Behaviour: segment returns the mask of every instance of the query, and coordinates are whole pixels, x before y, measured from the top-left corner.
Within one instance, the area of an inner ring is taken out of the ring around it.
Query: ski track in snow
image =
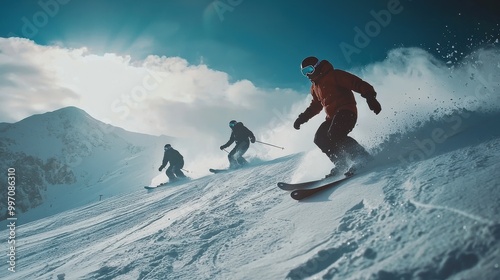
[[[482,223],[489,225],[493,225],[495,223],[494,222],[471,214],[461,210],[452,208],[451,207],[435,205],[430,205],[421,203],[411,200],[408,201],[416,206],[431,209],[443,210],[452,212]]]
[[[377,168],[353,178],[338,187],[298,202],[291,199],[289,193],[276,187],[276,182],[290,180],[303,158],[299,155],[289,156],[235,171],[213,175],[172,186],[149,191],[143,189],[23,225],[17,229],[17,273],[8,273],[5,262],[0,265],[1,279],[479,279],[494,279],[500,276],[500,238],[498,178],[500,167],[500,137],[472,147],[463,148],[404,166],[394,164]],[[0,234],[7,237],[7,231],[3,230]]]

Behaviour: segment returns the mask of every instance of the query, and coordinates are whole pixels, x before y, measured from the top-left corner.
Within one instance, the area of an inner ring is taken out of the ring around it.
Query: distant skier
[[[246,127],[242,123],[232,119],[229,123],[229,127],[231,128],[232,132],[229,141],[225,144],[220,147],[221,151],[228,147],[235,141],[235,147],[229,152],[228,157],[230,165],[229,168],[234,169],[242,166],[248,163],[242,156],[248,150],[250,143],[255,143],[255,137],[253,133]]]
[[[356,170],[356,164],[361,165],[372,157],[355,139],[346,135],[353,130],[357,120],[357,109],[354,95],[352,91],[360,93],[366,100],[369,107],[377,115],[381,110],[381,105],[376,99],[376,93],[374,89],[371,85],[360,78],[352,74],[342,70],[334,69],[331,63],[325,60],[319,61],[318,58],[310,56],[304,59],[301,64],[301,68],[302,74],[310,79],[312,83],[310,91],[313,98],[307,109],[299,115],[293,125],[296,130],[300,129],[300,126],[319,113],[323,108],[326,113],[326,119],[319,127],[314,138],[314,142],[329,158],[335,165],[335,166],[327,176],[332,176],[346,172],[352,173]],[[354,160],[355,165],[350,168],[347,164],[348,159]]]
[[[184,164],[184,160],[182,155],[169,144],[164,145],[164,154],[162,164],[159,168],[160,173],[163,169],[170,162],[170,166],[167,168],[166,173],[169,179],[169,182],[173,182],[186,177],[182,171]]]

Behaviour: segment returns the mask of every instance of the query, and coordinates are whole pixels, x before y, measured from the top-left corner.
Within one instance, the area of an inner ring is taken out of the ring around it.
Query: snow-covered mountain
[[[500,279],[500,136],[499,113],[462,112],[428,122],[413,130],[389,138],[376,155],[376,167],[347,181],[339,186],[299,202],[291,199],[289,193],[276,187],[277,181],[296,181],[305,170],[316,167],[309,154],[295,154],[252,165],[240,170],[198,178],[182,184],[149,191],[140,189],[85,206],[29,223],[19,221],[15,233],[16,256],[15,273],[8,271],[9,262],[0,261],[0,278],[5,279],[381,279]],[[90,140],[80,148],[106,151],[106,146],[93,146]],[[85,139],[102,139],[100,134],[87,134]],[[106,182],[114,182],[120,177],[110,173]],[[130,188],[135,182],[122,182],[121,187]],[[9,236],[9,230],[2,230],[0,236]],[[73,170],[75,181],[81,175]]]
[[[67,107],[56,111],[32,116],[13,124],[2,123],[0,127],[1,134],[0,139],[1,169],[15,168],[17,185],[16,191],[16,208],[20,217],[26,221],[30,221],[118,194],[128,190],[126,186],[148,184],[153,176],[154,167],[161,161],[163,144],[173,139],[166,136],[158,137],[130,132],[101,122],[93,118],[84,111],[75,107]],[[0,216],[2,220],[6,218],[6,204],[0,204]],[[0,200],[6,201],[7,192],[0,192]],[[6,174],[2,174],[2,181],[6,182]],[[36,211],[29,211],[35,207]]]

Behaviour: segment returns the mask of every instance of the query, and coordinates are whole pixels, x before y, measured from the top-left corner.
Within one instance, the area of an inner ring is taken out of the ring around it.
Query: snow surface
[[[460,128],[445,139],[433,137],[437,128],[445,128],[451,122],[437,120],[387,143],[376,157],[377,166],[366,173],[353,177],[338,187],[299,202],[290,198],[289,193],[276,187],[278,181],[297,181],[308,164],[313,168],[310,154],[295,154],[264,162],[259,162],[240,170],[197,178],[187,182],[150,191],[140,188],[130,192],[28,223],[18,220],[16,232],[16,273],[9,273],[7,261],[0,262],[0,279],[500,279],[500,175],[500,130],[498,113],[485,114],[471,113]],[[0,236],[8,237],[9,232],[2,229]]]

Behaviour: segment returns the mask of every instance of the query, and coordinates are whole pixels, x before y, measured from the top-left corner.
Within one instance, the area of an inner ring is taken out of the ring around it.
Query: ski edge
[[[333,176],[326,178],[320,179],[304,182],[298,183],[294,183],[278,182],[277,185],[280,189],[290,191],[302,189],[305,189],[314,188],[322,185],[331,183],[339,180],[345,178],[345,176],[340,177],[338,176]]]
[[[314,195],[322,191],[336,186],[353,177],[353,175],[350,176],[346,177],[345,177],[335,181],[324,184],[314,188],[308,189],[303,189],[293,190],[290,194],[291,197],[296,200],[299,201]]]

